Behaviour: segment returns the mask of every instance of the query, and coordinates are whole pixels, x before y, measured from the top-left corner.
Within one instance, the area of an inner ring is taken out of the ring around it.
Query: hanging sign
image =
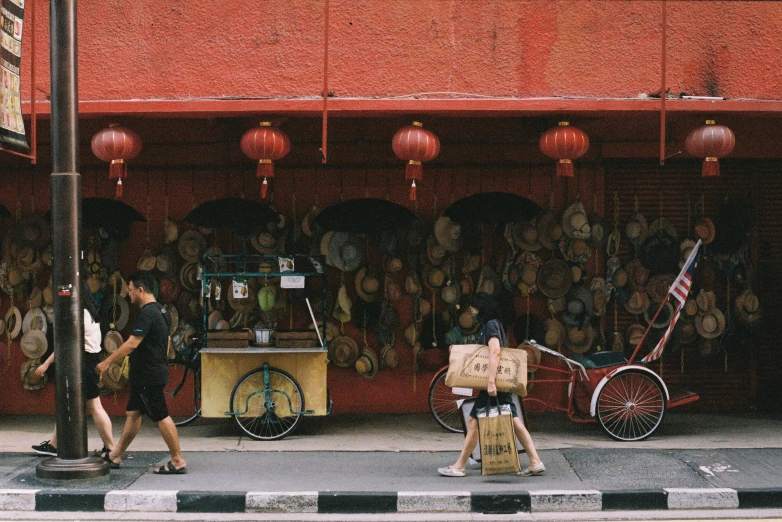
[[[2,0],[2,26],[0,30],[0,41],[2,46],[0,50],[0,61],[2,76],[0,88],[0,146],[30,151],[26,138],[21,108],[20,85],[20,67],[22,51],[22,34],[24,15],[24,0]]]

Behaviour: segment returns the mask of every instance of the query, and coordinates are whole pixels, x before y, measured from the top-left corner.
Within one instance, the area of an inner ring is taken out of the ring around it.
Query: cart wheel
[[[615,440],[624,441],[639,441],[648,438],[659,426],[663,419],[666,407],[665,398],[660,384],[651,376],[639,371],[628,371],[612,376],[601,391],[598,397],[596,414],[598,422],[607,434]]]
[[[287,372],[273,368],[267,368],[268,380],[265,384],[265,368],[258,368],[241,377],[233,389],[230,399],[231,412],[238,412],[232,416],[241,430],[249,436],[258,440],[276,440],[285,437],[299,425],[304,407],[304,398],[300,386]]]
[[[462,415],[456,403],[457,399],[464,399],[469,397],[453,394],[451,388],[445,384],[445,380],[447,373],[447,368],[444,368],[435,376],[430,387],[429,394],[429,406],[432,414],[439,425],[449,431],[459,433],[463,433],[464,429]],[[473,396],[477,395],[474,391]]]
[[[176,426],[185,426],[200,416],[201,406],[201,383],[200,372],[178,362],[168,362],[169,378],[164,390],[167,405]]]

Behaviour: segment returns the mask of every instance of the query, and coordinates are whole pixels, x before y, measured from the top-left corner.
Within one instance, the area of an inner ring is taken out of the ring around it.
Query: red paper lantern
[[[142,142],[139,136],[133,131],[113,122],[109,127],[100,131],[93,136],[91,146],[93,153],[102,160],[110,162],[109,179],[117,179],[115,196],[119,199],[123,194],[122,179],[127,177],[127,166],[125,162],[137,156],[142,147]]]
[[[697,128],[690,132],[685,141],[685,148],[690,155],[697,157],[704,158],[702,165],[702,177],[719,177],[720,171],[718,159],[728,155],[733,149],[735,145],[735,135],[728,127],[721,125],[716,125],[714,120],[706,120],[705,125]]]
[[[258,161],[256,176],[263,179],[261,187],[261,199],[266,198],[268,183],[267,178],[274,177],[273,161],[281,159],[289,153],[291,146],[289,138],[284,132],[277,128],[272,126],[271,122],[261,122],[259,127],[248,130],[243,136],[240,143],[242,151],[249,157]]]
[[[556,171],[558,177],[574,177],[574,170],[572,160],[580,157],[587,152],[589,145],[589,139],[585,132],[578,128],[570,126],[569,122],[561,121],[558,126],[547,131],[541,136],[539,143],[540,148],[543,153],[552,158],[558,160]]]
[[[416,200],[416,181],[422,181],[422,163],[436,158],[440,150],[440,143],[438,137],[430,131],[423,129],[423,123],[415,121],[411,125],[403,127],[396,132],[392,140],[392,147],[396,156],[407,163],[405,174],[405,179],[412,180],[410,191],[410,201]]]

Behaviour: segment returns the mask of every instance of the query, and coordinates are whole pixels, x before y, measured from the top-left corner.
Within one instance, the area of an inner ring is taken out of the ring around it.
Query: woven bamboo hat
[[[579,239],[586,240],[590,238],[591,234],[591,230],[586,212],[583,204],[580,200],[576,200],[564,212],[562,218],[562,228],[565,235],[571,239]]]
[[[200,260],[201,254],[203,254],[207,247],[207,240],[202,234],[194,230],[188,230],[179,236],[177,247],[180,255],[185,261],[192,262],[196,262]]]
[[[694,228],[696,236],[700,239],[704,245],[708,245],[712,243],[716,234],[715,226],[711,219],[706,217],[701,217],[696,223]]]
[[[359,356],[359,350],[355,341],[351,338],[347,336],[337,336],[328,346],[328,356],[330,361],[338,367],[347,368],[354,366]]]
[[[352,301],[347,294],[346,286],[342,284],[339,289],[336,301],[334,305],[333,316],[342,323],[350,322],[351,318]]]
[[[564,327],[560,321],[553,317],[546,320],[546,330],[544,342],[546,346],[555,350],[560,350],[564,343],[566,335]]]
[[[537,226],[537,220],[514,222],[511,227],[511,235],[514,245],[520,249],[527,252],[534,252],[540,250],[543,246],[540,241]]]
[[[538,270],[537,277],[537,285],[541,292],[547,297],[554,299],[565,296],[572,285],[572,273],[569,266],[565,261],[557,259],[552,259],[547,262]]]
[[[112,391],[120,391],[127,385],[128,381],[122,374],[122,368],[120,363],[114,362],[108,367],[101,377],[100,383],[105,390]]]
[[[566,330],[567,334],[565,342],[567,349],[576,354],[583,354],[591,349],[594,339],[594,330],[591,324],[588,323],[580,328],[576,326],[568,326]]]
[[[625,228],[625,232],[630,242],[637,246],[642,244],[648,235],[648,224],[646,218],[640,213],[635,213],[630,218],[626,224]]]
[[[723,314],[718,308],[714,307],[707,312],[701,315],[697,315],[695,319],[695,325],[696,329],[701,336],[708,339],[712,339],[718,337],[724,332],[726,324],[725,318]]]
[[[389,344],[384,346],[381,350],[380,357],[380,369],[393,369],[397,367],[399,362],[398,354],[396,350],[393,345]]]

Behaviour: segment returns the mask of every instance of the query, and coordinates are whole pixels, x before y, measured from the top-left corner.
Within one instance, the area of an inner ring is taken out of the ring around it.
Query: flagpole
[[[649,323],[645,332],[642,338],[641,338],[627,364],[632,364],[637,354],[644,342],[646,338],[657,318],[665,305],[670,299],[671,294],[669,292],[662,302],[660,306],[654,316]]]

